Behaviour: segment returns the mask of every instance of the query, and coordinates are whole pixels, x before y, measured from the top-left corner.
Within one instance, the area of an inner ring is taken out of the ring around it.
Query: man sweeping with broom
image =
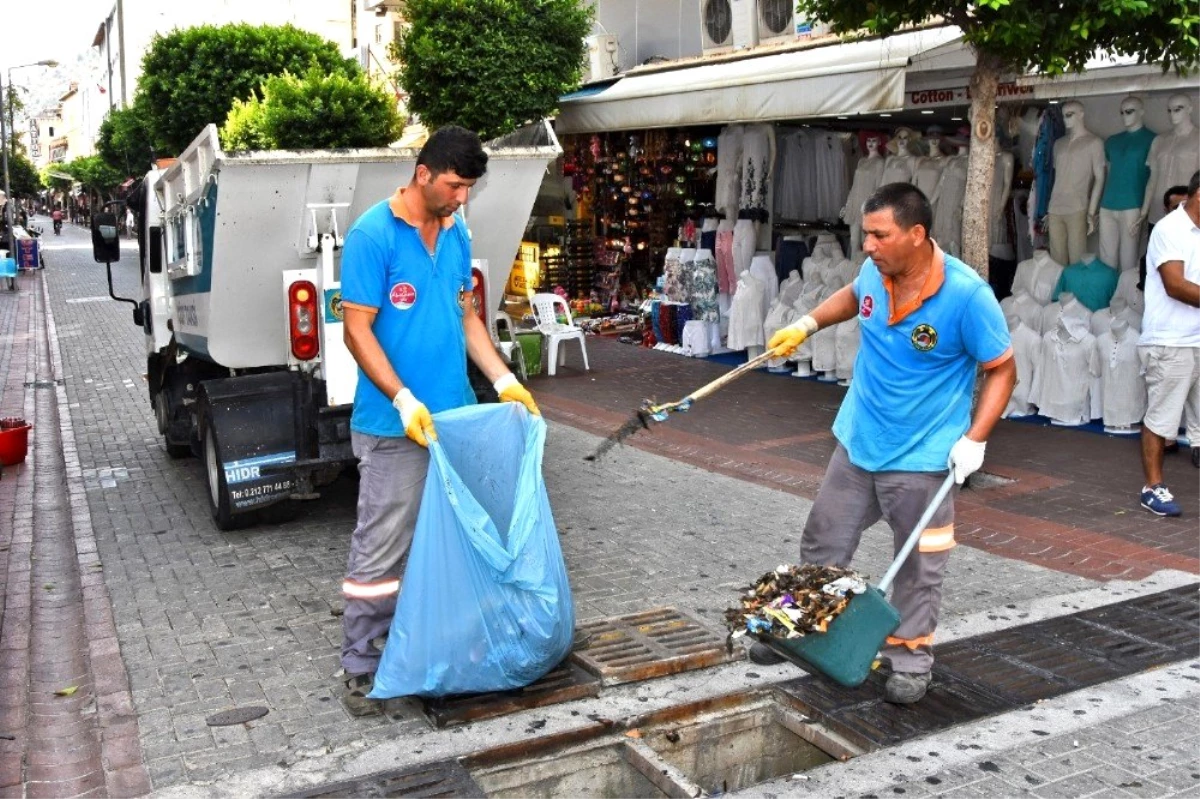
[[[767,346],[778,357],[790,356],[815,331],[859,316],[862,339],[851,386],[832,427],[838,443],[803,531],[800,560],[806,564],[849,566],[864,530],[882,518],[892,527],[898,552],[951,469],[958,485],[982,465],[986,441],[1003,412],[1017,379],[1006,321],[991,288],[964,262],[943,252],[929,236],[933,214],[925,194],[910,184],[892,183],[879,188],[862,207],[865,262],[858,277],[796,323],[777,332]],[[921,700],[929,686],[944,567],[954,544],[952,493],[941,502],[895,579],[892,602],[901,615],[900,625],[881,650],[893,670],[886,683],[886,701],[908,705]],[[756,643],[749,654],[756,663],[774,663],[783,659],[763,643]],[[977,365],[986,371],[973,419],[971,408]]]

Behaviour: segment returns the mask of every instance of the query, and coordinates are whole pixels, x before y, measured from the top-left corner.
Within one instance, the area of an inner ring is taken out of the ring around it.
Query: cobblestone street
[[[0,295],[0,415],[34,415],[26,367],[34,340],[29,328],[36,293],[46,286],[65,405],[66,496],[79,541],[94,541],[94,558],[80,548],[81,596],[111,600],[112,651],[91,650],[91,663],[107,663],[117,681],[105,701],[122,705],[130,734],[122,769],[138,760],[154,790],[216,785],[232,775],[307,763],[430,735],[427,722],[411,709],[397,718],[351,718],[337,701],[340,589],[355,512],[356,481],[345,475],[288,523],[222,534],[210,521],[201,462],[168,458],[147,398],[144,344],[127,306],[108,298],[103,265],[93,263],[85,230],[71,226],[47,243],[45,271],[21,276],[20,292]],[[799,534],[833,443],[827,431],[842,390],[757,373],[594,463],[583,460],[644,396],[679,397],[728,368],[589,338],[593,369],[534,379],[530,385],[551,422],[544,471],[569,568],[579,620],[670,604],[718,628],[738,589],[769,568],[798,558]],[[1137,442],[1006,422],[989,447],[985,470],[1014,482],[964,493],[959,509],[958,541],[946,578],[943,625],[1011,608],[1015,620],[1030,601],[1102,589],[1111,580],[1141,581],[1162,570],[1200,572],[1200,481],[1184,455],[1167,460],[1167,478],[1184,508],[1183,519],[1156,519],[1136,508]],[[1040,786],[1068,776],[1082,780],[1039,795],[1083,795],[1139,777],[1135,795],[1186,795],[1197,787],[1197,689],[1176,692],[1173,712],[1144,710],[1112,725],[1113,736],[1092,738],[1073,769],[1053,765],[1059,749],[1014,749],[1005,764],[1034,773]],[[28,536],[35,469],[7,469],[0,484],[0,574],[19,574],[13,556]],[[993,775],[908,764],[931,776],[922,789],[941,796],[1004,795],[1018,783],[987,783]],[[890,534],[880,525],[867,534],[855,566],[877,577],[890,561]],[[1139,750],[1115,762],[1110,753],[1143,732],[1174,752],[1159,770]],[[204,720],[214,712],[245,704],[265,705],[270,713],[252,724],[209,728]],[[6,658],[47,642],[23,642],[16,631],[23,609],[0,603]],[[0,741],[0,795],[30,781],[7,742]],[[135,252],[128,243],[113,271],[116,294],[138,296]],[[0,675],[0,693],[15,688]]]

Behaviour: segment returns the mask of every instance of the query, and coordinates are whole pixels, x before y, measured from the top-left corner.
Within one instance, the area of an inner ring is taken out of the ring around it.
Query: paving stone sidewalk
[[[155,790],[191,785],[213,790],[230,776],[280,764],[314,764],[335,753],[358,752],[426,730],[423,719],[351,719],[337,703],[333,677],[340,643],[339,588],[354,517],[355,483],[343,478],[290,524],[222,534],[209,521],[202,469],[196,459],[169,460],[147,403],[142,335],[130,322],[128,307],[107,299],[103,266],[92,263],[84,232],[70,227],[47,251],[47,279],[79,462],[78,481],[86,499],[136,713],[146,767]],[[589,342],[596,373],[533,381],[552,421],[544,468],[571,575],[579,618],[672,604],[715,627],[739,586],[778,563],[796,560],[799,534],[820,469],[831,399],[797,411],[794,398],[767,397],[772,418],[745,417],[752,398],[761,406],[764,376],[753,376],[746,395],[737,395],[723,427],[697,410],[654,438],[678,449],[621,448],[597,464],[581,460],[598,442],[592,427],[552,422],[590,412],[602,423],[624,412],[652,379],[663,379],[663,396],[697,387],[716,366],[672,361],[605,360],[627,345]],[[1100,585],[1101,578],[1133,569],[1089,570],[1003,551],[1000,544],[985,545],[993,532],[1024,542],[1022,525],[1051,524],[1040,535],[1062,532],[1063,516],[1045,520],[1047,495],[1026,493],[974,504],[998,513],[974,524],[980,541],[966,540],[951,559],[943,616],[952,618]],[[1106,555],[1105,564],[1145,555],[1144,574],[1165,567],[1195,571],[1195,550],[1180,543],[1188,527],[1146,520],[1103,527],[1104,514],[1084,508],[1083,548],[1104,540],[1136,547]],[[1015,466],[1045,493],[1084,483],[1099,461],[1063,456],[1065,438],[1037,445],[1037,436],[997,447],[1025,453]],[[242,727],[210,728],[203,722],[210,713],[243,704],[263,704],[271,710],[263,720]],[[879,528],[867,534],[858,565],[877,575],[888,562],[889,537]],[[763,445],[785,419],[817,443],[808,449],[792,437],[779,448]],[[113,267],[117,294],[131,295],[136,284],[136,265],[127,259]],[[713,463],[707,441],[724,447],[725,466]],[[752,442],[741,434],[765,424]],[[699,440],[672,438],[674,428]],[[1039,514],[1022,512],[1021,502],[1035,506]],[[761,471],[757,477],[745,473],[745,463]]]

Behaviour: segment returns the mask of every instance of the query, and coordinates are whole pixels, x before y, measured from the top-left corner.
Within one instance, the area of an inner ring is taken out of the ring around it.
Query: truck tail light
[[[307,361],[316,357],[319,353],[318,310],[315,285],[308,281],[296,281],[289,286],[289,322],[291,346],[291,352],[296,359]]]

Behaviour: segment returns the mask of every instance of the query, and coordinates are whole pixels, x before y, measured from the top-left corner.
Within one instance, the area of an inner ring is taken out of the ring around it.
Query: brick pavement
[[[103,267],[92,264],[83,233],[70,227],[47,253],[47,278],[79,468],[68,473],[68,488],[84,499],[115,627],[115,647],[127,670],[142,756],[155,791],[171,786],[217,786],[231,774],[364,752],[384,741],[403,741],[428,729],[411,714],[396,720],[348,718],[336,700],[339,588],[354,513],[355,483],[342,479],[290,523],[231,533],[218,532],[209,521],[201,466],[195,459],[170,460],[164,451],[145,395],[143,342],[125,307],[107,299]],[[697,411],[683,419],[693,439],[670,440],[687,454],[624,449],[593,465],[580,460],[598,441],[583,430],[552,422],[545,471],[581,618],[668,603],[697,614],[714,626],[745,580],[778,563],[794,559],[810,492],[821,474],[819,447],[830,447],[824,432],[834,404],[825,399],[808,410],[802,427],[779,449],[763,435],[727,454],[727,467],[700,459],[707,450],[702,433],[725,446],[740,445],[739,431]],[[950,563],[944,618],[1013,605],[1030,596],[1065,593],[1097,584],[1092,577],[996,554],[982,546],[960,548]],[[622,415],[630,405],[619,389],[640,395],[649,367],[663,381],[662,396],[681,395],[709,378],[685,371],[696,366],[719,375],[721,367],[644,352],[645,361],[604,365],[606,342],[588,343],[601,357],[595,374],[535,381],[547,411],[573,400],[592,414]],[[237,728],[208,728],[203,719],[215,711],[246,703],[264,704],[271,712],[260,720]],[[890,537],[880,528],[866,535],[858,563],[878,575],[889,559]],[[127,260],[113,267],[117,294],[133,292],[137,267]],[[1032,469],[1022,488],[1065,479],[1046,469]],[[771,399],[778,421],[796,416],[793,399]],[[582,397],[564,396],[566,387],[579,387]],[[739,408],[761,407],[750,395]]]
[[[1137,440],[1005,420],[990,440],[985,470],[1013,481],[1003,486],[962,492],[955,533],[959,543],[1092,579],[1139,579],[1163,567],[1200,572],[1196,519],[1200,512],[1200,478],[1185,454],[1166,458],[1166,479],[1186,512],[1181,519],[1157,519],[1138,507],[1137,496],[1142,482]],[[669,420],[627,439],[630,446],[805,497],[814,498],[835,442],[829,430],[846,388],[760,372],[747,376]],[[726,371],[729,367],[616,342],[604,337],[587,340],[593,372],[563,367],[556,377],[535,377],[530,384],[549,417],[599,435],[607,435],[632,414],[643,397],[676,400]]]

